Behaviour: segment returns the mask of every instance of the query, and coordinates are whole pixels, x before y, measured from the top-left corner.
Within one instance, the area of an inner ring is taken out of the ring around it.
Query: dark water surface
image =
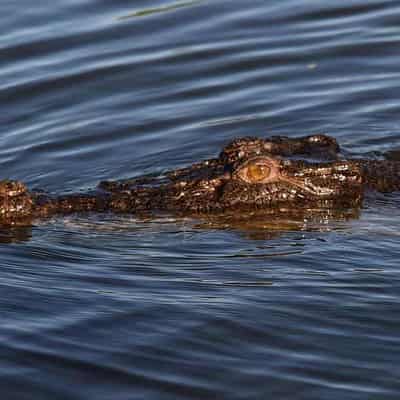
[[[0,245],[0,386],[2,399],[305,399],[399,399],[400,393],[400,218],[400,194],[370,199],[358,217],[297,222],[287,221],[276,226],[224,226],[205,221],[164,217],[147,221],[125,216],[72,216],[40,223],[30,230],[2,232],[3,240],[15,242]],[[0,159],[1,177],[15,178],[57,192],[94,186],[101,179],[115,179],[182,166],[217,154],[221,146],[233,137],[243,135],[299,135],[322,132],[336,136],[342,145],[356,152],[376,152],[400,146],[400,5],[399,1],[253,0],[205,0],[176,2],[160,0],[37,0],[0,1]]]

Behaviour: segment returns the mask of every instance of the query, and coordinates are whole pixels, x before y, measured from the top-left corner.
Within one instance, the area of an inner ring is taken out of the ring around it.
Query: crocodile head
[[[355,207],[360,204],[363,192],[362,175],[359,167],[355,162],[338,160],[338,147],[334,139],[320,134],[299,139],[290,139],[279,137],[268,139],[261,139],[249,137],[235,140],[224,148],[218,158],[204,161],[185,168],[169,172],[160,177],[141,177],[131,180],[111,182],[102,182],[101,188],[112,193],[111,208],[116,211],[131,212],[161,210],[191,212],[220,212],[236,210],[258,210],[262,209]]]

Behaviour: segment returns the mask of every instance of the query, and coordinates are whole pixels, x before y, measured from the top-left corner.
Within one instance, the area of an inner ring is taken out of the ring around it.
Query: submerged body
[[[386,192],[400,190],[400,161],[392,160],[349,159],[344,158],[335,139],[324,135],[314,135],[293,139],[282,137],[274,137],[266,139],[247,137],[234,140],[224,148],[217,158],[206,160],[188,167],[167,172],[161,176],[144,176],[126,180],[101,182],[97,188],[89,192],[60,196],[55,196],[39,191],[29,191],[24,184],[17,181],[0,181],[0,225],[28,224],[35,218],[85,211],[106,212],[139,213],[164,211],[178,213],[219,213],[240,211],[320,208],[337,209],[360,207],[364,194],[368,189]]]

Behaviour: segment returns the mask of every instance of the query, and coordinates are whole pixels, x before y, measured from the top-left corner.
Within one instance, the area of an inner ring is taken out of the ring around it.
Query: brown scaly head
[[[360,167],[355,163],[337,159],[339,148],[334,139],[323,135],[315,135],[297,139],[278,137],[267,139],[248,137],[235,140],[226,146],[217,159],[209,160],[167,173],[161,177],[145,179],[141,178],[120,182],[103,182],[101,188],[112,192],[111,208],[117,211],[129,212],[133,211],[162,210],[189,212],[219,212],[229,210],[246,210],[267,209],[281,207],[301,208],[310,207],[359,207],[363,192],[362,177]]]

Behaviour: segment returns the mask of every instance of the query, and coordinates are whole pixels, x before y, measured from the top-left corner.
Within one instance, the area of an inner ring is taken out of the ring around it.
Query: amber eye
[[[268,165],[262,164],[252,164],[247,167],[246,175],[249,181],[255,182],[259,182],[264,180],[265,179],[270,175],[271,171],[271,170]]]
[[[279,180],[280,174],[280,160],[268,157],[260,157],[253,159],[249,160],[241,165],[239,165],[233,173],[233,177],[236,177],[245,182],[251,184],[265,184],[270,183],[274,181]]]

